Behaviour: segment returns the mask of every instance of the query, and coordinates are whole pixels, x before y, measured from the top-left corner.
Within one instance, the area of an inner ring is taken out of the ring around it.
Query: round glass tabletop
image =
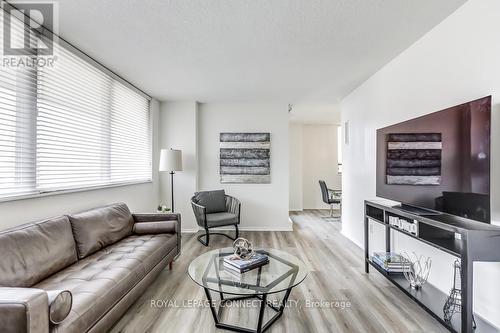
[[[203,287],[216,292],[220,292],[225,294],[242,295],[260,295],[281,292],[294,287],[303,281],[308,274],[308,270],[305,264],[298,258],[285,252],[273,249],[260,249],[255,252],[268,255],[270,261],[259,268],[256,268],[244,273],[235,273],[230,269],[224,268],[224,257],[234,254],[232,248],[223,248],[210,251],[203,254],[194,259],[190,264],[188,270],[189,275],[194,282]]]

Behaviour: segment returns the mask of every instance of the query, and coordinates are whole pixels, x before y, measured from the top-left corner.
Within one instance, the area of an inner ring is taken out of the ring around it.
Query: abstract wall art
[[[220,133],[220,179],[221,183],[242,183],[255,184],[270,183],[270,133]]]
[[[441,167],[442,137],[442,133],[400,133],[398,134],[388,134],[387,147],[386,174],[387,180],[387,184],[394,185],[441,185]]]

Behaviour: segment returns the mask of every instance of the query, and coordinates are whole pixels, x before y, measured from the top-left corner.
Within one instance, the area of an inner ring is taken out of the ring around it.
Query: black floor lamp
[[[168,171],[171,176],[171,209],[174,213],[174,190],[173,177],[176,171],[182,171],[182,150],[166,149],[161,149],[159,171],[161,172]]]

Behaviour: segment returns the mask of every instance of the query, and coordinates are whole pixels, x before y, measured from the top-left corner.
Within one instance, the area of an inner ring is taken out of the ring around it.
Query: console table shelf
[[[476,329],[473,328],[473,313],[472,309],[473,291],[473,262],[477,261],[490,262],[500,262],[500,227],[473,221],[446,214],[420,216],[390,205],[383,201],[365,201],[365,271],[369,273],[370,266],[374,268],[449,330],[456,333],[491,333],[500,331],[475,314],[474,318],[477,325]],[[383,225],[385,229],[385,238],[386,252],[391,252],[391,229],[459,258],[462,264],[461,286],[462,294],[462,308],[461,315],[454,316],[450,324],[444,321],[443,307],[448,295],[429,283],[419,290],[412,289],[402,273],[389,273],[375,263],[370,260],[369,245],[369,225],[370,221]],[[414,234],[390,223],[392,217],[396,217],[408,222],[417,226],[417,230]]]
[[[460,240],[452,239],[448,239],[434,238],[426,239],[418,237],[414,235],[399,228],[389,225],[388,227],[407,236],[417,239],[421,241],[448,253],[455,256],[460,257],[461,247],[462,249],[462,244]],[[385,224],[379,221],[374,221],[381,224]],[[373,221],[375,220],[369,219]]]
[[[430,284],[426,284],[422,289],[416,290],[410,287],[408,282],[405,278],[402,273],[388,273],[375,263],[369,260],[369,264],[375,268],[379,273],[383,275],[392,283],[422,307],[443,325],[447,327],[451,332],[456,332],[453,327],[460,327],[460,319],[454,316],[452,325],[450,325],[444,321],[443,309],[443,305],[447,299],[447,295],[437,288]]]

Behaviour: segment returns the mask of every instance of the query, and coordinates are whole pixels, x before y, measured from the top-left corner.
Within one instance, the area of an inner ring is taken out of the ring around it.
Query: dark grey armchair
[[[340,190],[336,190],[328,189],[327,185],[326,185],[325,181],[321,180],[319,180],[319,182],[322,194],[322,199],[326,204],[330,205],[330,217],[334,217],[333,214],[333,206],[334,204],[338,204],[340,208],[340,212],[342,212],[342,191]],[[339,217],[341,216],[336,216]]]
[[[191,199],[191,203],[196,220],[198,225],[205,229],[205,233],[196,238],[204,245],[208,247],[210,235],[222,235],[234,240],[239,236],[238,226],[240,222],[241,204],[239,200],[231,196],[225,194],[223,190],[218,191],[209,191],[197,192]],[[236,233],[234,238],[224,233],[210,233],[209,229],[212,228],[226,226],[230,226],[234,225]]]

